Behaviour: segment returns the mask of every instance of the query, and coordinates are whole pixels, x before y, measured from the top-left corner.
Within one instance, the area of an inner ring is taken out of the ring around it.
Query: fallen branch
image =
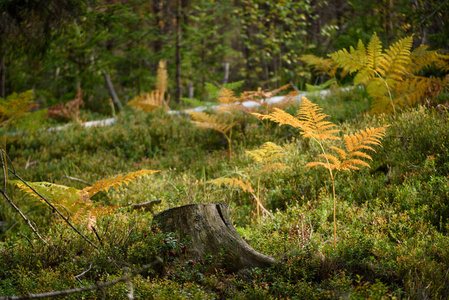
[[[130,291],[127,295],[130,300],[133,293],[133,287],[128,283],[132,282],[129,280],[142,272],[148,270],[153,266],[159,264],[163,262],[161,258],[157,257],[156,260],[149,264],[145,265],[141,268],[116,280],[108,282],[98,284],[83,288],[71,289],[59,291],[55,291],[38,294],[29,294],[21,296],[0,296],[0,300],[12,300],[33,299],[50,297],[54,297],[72,294],[84,292],[93,290],[102,289],[106,287],[112,286],[118,283],[123,282],[127,283],[130,287]]]

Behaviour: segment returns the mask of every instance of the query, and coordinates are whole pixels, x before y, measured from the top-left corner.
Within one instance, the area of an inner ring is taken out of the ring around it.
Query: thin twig
[[[21,296],[1,296],[0,300],[13,300],[32,299],[50,297],[54,297],[71,294],[83,292],[100,289],[103,290],[103,288],[114,285],[121,282],[128,282],[132,278],[136,276],[143,271],[147,270],[153,266],[162,262],[161,258],[157,257],[156,260],[149,264],[143,266],[143,267],[128,275],[128,274],[116,280],[108,282],[98,284],[83,288],[72,289],[59,291],[55,291],[38,294],[29,294]]]
[[[66,175],[65,177],[71,180],[77,181],[82,183],[88,186],[92,186],[92,184],[86,181],[75,177],[69,176]]]
[[[24,234],[20,233],[20,235],[24,237],[29,243],[33,249],[34,251],[35,248],[33,244],[30,239],[26,236]]]
[[[4,191],[0,189],[0,193],[5,197],[8,202],[19,214],[25,221],[27,224],[31,229],[39,238],[45,245],[47,244],[43,238],[38,232],[36,228],[33,226],[31,222],[22,212],[12,201]]]
[[[99,241],[101,246],[103,246],[103,245],[102,241],[97,232],[94,226],[91,226],[92,229],[98,240]]]
[[[81,274],[74,276],[75,279],[81,283],[81,280],[78,278],[82,276],[91,270],[92,264],[91,262],[89,268],[81,273]]]
[[[134,300],[134,286],[130,278],[126,278],[125,281],[128,284],[129,288],[129,292],[127,294],[128,299],[130,300]],[[126,267],[124,268],[125,274],[126,277],[128,273],[128,268]]]
[[[91,241],[77,229],[74,226],[52,203],[46,198],[43,196],[36,190],[23,179],[16,173],[13,170],[9,169],[10,172],[23,183],[29,188],[43,200],[64,220],[69,226],[85,240],[91,245],[98,250],[98,246]]]

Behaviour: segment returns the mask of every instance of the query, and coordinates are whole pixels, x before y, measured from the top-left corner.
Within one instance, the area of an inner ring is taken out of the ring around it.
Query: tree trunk
[[[245,268],[268,267],[275,263],[274,259],[265,255],[258,253],[246,243],[233,226],[229,218],[227,205],[220,203],[216,204],[192,204],[166,210],[154,216],[154,220],[163,232],[175,232],[180,240],[190,236],[192,242],[190,247],[188,247],[188,254],[197,259],[202,258],[208,254],[217,255],[223,253],[222,267],[231,272],[235,272]]]
[[[112,100],[113,102],[117,107],[119,111],[123,111],[123,107],[118,98],[115,92],[115,90],[110,79],[110,77],[106,72],[105,70],[101,70],[101,71],[103,75],[109,92]]]
[[[5,60],[6,55],[5,53],[2,57],[0,68],[0,97],[4,99],[6,98],[6,79]]]
[[[177,103],[180,103],[182,96],[181,75],[181,9],[182,7],[181,0],[177,0],[176,24],[176,30],[177,34],[176,43],[176,76],[177,88],[176,99]]]

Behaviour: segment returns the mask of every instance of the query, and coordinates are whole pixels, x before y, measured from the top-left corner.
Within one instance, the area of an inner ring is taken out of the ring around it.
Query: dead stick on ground
[[[161,258],[156,258],[156,260],[149,264],[145,265],[141,268],[116,280],[108,282],[102,283],[97,284],[89,287],[73,289],[58,291],[54,291],[45,293],[37,294],[29,294],[21,296],[0,296],[0,300],[12,300],[33,299],[51,297],[55,297],[65,295],[84,292],[94,290],[101,289],[105,287],[111,286],[121,282],[130,282],[130,279],[136,276],[140,273],[148,269],[157,264],[163,263]],[[130,295],[130,293],[127,294]]]

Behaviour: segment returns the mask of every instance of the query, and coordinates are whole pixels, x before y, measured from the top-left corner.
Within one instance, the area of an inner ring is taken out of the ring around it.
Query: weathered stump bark
[[[260,267],[258,268],[268,267],[276,261],[272,258],[257,252],[246,243],[233,226],[229,218],[227,205],[220,203],[218,204],[192,204],[170,209],[155,215],[153,220],[157,223],[163,232],[171,232],[176,233],[181,240],[190,235],[192,242],[188,253],[198,260],[208,254],[216,255],[223,253],[222,267],[231,272],[235,272],[247,268]]]

